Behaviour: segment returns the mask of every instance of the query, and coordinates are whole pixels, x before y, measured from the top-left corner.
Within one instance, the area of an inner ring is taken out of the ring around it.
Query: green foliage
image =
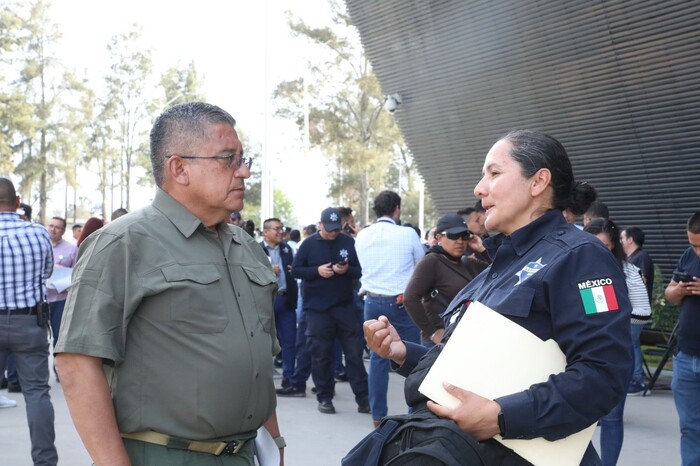
[[[387,176],[393,164],[405,164],[402,152],[406,152],[400,132],[391,114],[383,110],[384,98],[378,81],[361,46],[357,32],[347,15],[338,2],[333,2],[333,26],[315,28],[296,18],[290,19],[289,25],[294,35],[306,40],[325,55],[324,63],[310,64],[307,77],[279,83],[274,94],[278,115],[295,121],[301,130],[305,130],[307,118],[309,142],[320,150],[332,163],[330,194],[338,205],[348,205],[356,210],[359,223],[368,224],[371,196],[387,188]],[[410,168],[404,168],[404,173],[412,174]],[[409,175],[409,193],[413,183]]]
[[[144,98],[144,93],[152,72],[152,52],[148,50],[143,50],[139,44],[141,33],[140,28],[134,24],[129,32],[113,36],[108,46],[108,50],[112,60],[110,67],[111,73],[105,77],[109,92],[109,99],[116,103],[116,120],[120,142],[120,185],[124,191],[120,203],[130,210],[130,197],[131,175],[134,160],[138,155],[139,150],[143,147],[142,142],[149,130],[151,114],[155,107],[151,105]]]
[[[197,72],[194,62],[191,62],[187,68],[178,68],[174,67],[170,68],[163,73],[161,77],[160,84],[164,91],[164,107],[169,107],[177,104],[194,101],[205,101],[205,97],[201,90],[202,83],[199,78]]]
[[[670,303],[666,300],[664,292],[666,286],[663,275],[659,267],[655,265],[654,276],[654,283],[652,293],[652,328],[662,330],[671,331],[678,319],[680,310],[678,306]]]
[[[102,200],[102,215],[107,216],[107,190],[122,189],[122,199],[117,200],[128,207],[132,165],[142,165],[147,175],[137,181],[152,184],[148,154],[147,135],[152,117],[168,103],[172,104],[182,100],[204,99],[200,92],[201,84],[194,63],[183,69],[173,68],[162,75],[164,97],[152,97],[146,93],[151,87],[151,51],[143,49],[139,43],[140,32],[137,26],[112,38],[106,49],[111,59],[110,72],[105,76],[106,90],[100,93],[85,79],[80,79],[66,71],[59,58],[51,53],[61,33],[51,14],[50,2],[46,0],[32,0],[28,2],[0,3],[0,176],[18,176],[18,192],[26,202],[34,203],[38,197],[40,207],[34,216],[41,222],[45,217],[48,190],[63,183],[73,188],[73,203],[65,205],[61,216],[74,211],[80,186],[79,169],[87,169],[97,179]]]

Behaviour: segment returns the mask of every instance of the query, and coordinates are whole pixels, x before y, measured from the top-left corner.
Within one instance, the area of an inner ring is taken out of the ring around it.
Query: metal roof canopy
[[[619,227],[637,225],[647,233],[644,247],[664,272],[666,285],[682,251],[688,247],[685,222],[700,206],[700,2],[672,1],[568,1],[564,2],[439,0],[345,0],[385,94],[399,93],[402,101],[394,114],[437,208],[444,213],[472,205],[485,154],[498,137],[513,129],[538,129],[558,138],[568,150],[577,179],[593,183]]]

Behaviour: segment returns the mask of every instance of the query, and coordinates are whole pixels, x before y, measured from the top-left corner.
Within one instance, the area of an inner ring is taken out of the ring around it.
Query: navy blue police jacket
[[[564,372],[550,376],[546,382],[532,385],[529,389],[495,399],[501,407],[505,424],[503,438],[542,438],[557,440],[588,427],[610,411],[625,396],[632,365],[630,326],[631,309],[624,274],[619,263],[597,238],[566,223],[559,210],[552,210],[508,236],[500,234],[484,241],[494,262],[461,291],[453,300],[445,314],[449,324],[451,312],[460,308],[463,302],[479,301],[533,333],[543,340],[554,339],[566,357],[567,366]],[[405,391],[407,402],[411,405],[426,401],[418,388],[434,359],[428,356],[420,360],[427,350],[418,345],[407,343],[407,361],[396,371],[407,376]],[[439,352],[443,345],[438,345],[433,351]]]
[[[296,278],[302,279],[302,295],[303,307],[312,311],[324,312],[339,304],[352,301],[354,297],[353,280],[361,278],[361,268],[354,246],[355,240],[350,236],[342,233],[334,240],[324,240],[318,232],[303,240],[294,258],[292,269],[292,275]],[[347,258],[349,266],[346,273],[340,275],[336,274],[328,278],[321,277],[318,272],[318,266],[328,263],[337,264]]]
[[[280,255],[283,266],[281,267],[285,274],[286,290],[285,299],[286,309],[297,309],[298,289],[296,280],[292,277],[291,270],[294,255],[291,247],[286,242],[282,241],[279,245],[280,251]],[[259,243],[265,254],[269,256],[269,252],[262,241]]]

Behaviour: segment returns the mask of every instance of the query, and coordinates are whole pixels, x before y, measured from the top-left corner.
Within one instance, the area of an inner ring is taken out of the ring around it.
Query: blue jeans
[[[36,315],[8,315],[0,315],[0,373],[5,372],[8,355],[13,354],[22,391],[26,404],[26,411],[32,448],[31,453],[34,465],[41,466],[57,466],[58,456],[55,446],[54,411],[50,397],[48,357],[49,353],[48,326],[38,327]]]
[[[52,333],[53,347],[55,348],[60,330],[60,326],[65,305],[66,301],[64,300],[49,303],[50,315],[50,321]]]
[[[289,380],[292,376],[294,372],[295,358],[295,347],[297,318],[295,310],[287,308],[287,301],[286,296],[277,296],[274,303],[275,320],[277,335],[281,349],[281,353],[283,374],[283,378]]]
[[[631,336],[633,347],[634,365],[632,374],[631,383],[634,383],[642,385],[644,384],[643,359],[641,348],[640,337],[645,324],[631,324]]]
[[[420,333],[403,306],[398,306],[394,297],[374,297],[366,295],[364,311],[366,320],[377,319],[382,315],[386,316],[397,331],[402,340],[416,343],[420,343]],[[387,396],[390,366],[390,361],[379,356],[371,350],[370,354],[369,385],[369,397],[371,413],[374,420],[379,420],[387,415],[388,410],[387,401]]]
[[[624,436],[623,416],[626,397],[624,394],[621,401],[606,415],[600,419],[600,433],[601,461],[603,466],[615,466],[619,457],[623,442]]]
[[[672,389],[676,408],[678,412],[681,434],[680,446],[682,466],[695,466],[700,465],[700,357],[687,354],[680,351],[674,359]]]

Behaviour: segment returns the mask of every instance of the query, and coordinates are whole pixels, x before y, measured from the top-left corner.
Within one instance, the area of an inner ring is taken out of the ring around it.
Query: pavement
[[[285,451],[285,465],[290,466],[324,466],[339,465],[342,457],[360,440],[372,430],[371,417],[367,414],[357,413],[355,401],[348,383],[337,383],[334,403],[337,414],[323,414],[317,411],[317,402],[309,389],[305,398],[279,398],[277,413],[282,433],[288,445]],[[650,396],[628,397],[624,414],[625,438],[618,466],[663,466],[680,464],[678,419],[671,392],[667,390],[654,390]],[[31,466],[30,445],[22,395],[1,390],[0,394],[16,400],[19,407],[0,409],[0,466]],[[51,394],[55,411],[56,439],[60,466],[88,466],[92,464],[71,421],[61,387],[52,377]],[[403,378],[391,373],[389,387],[389,414],[402,414],[407,410],[403,400]],[[659,384],[669,383],[670,372],[664,371]],[[594,436],[594,445],[599,449],[599,429]]]

